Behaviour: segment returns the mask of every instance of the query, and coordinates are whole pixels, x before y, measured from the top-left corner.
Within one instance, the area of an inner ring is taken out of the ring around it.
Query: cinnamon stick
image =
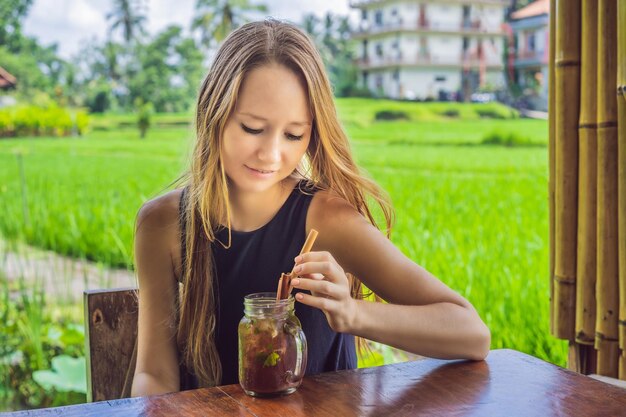
[[[282,272],[278,285],[276,301],[280,301],[279,300],[288,298],[289,294],[289,290],[291,278],[291,274],[283,273]]]
[[[295,275],[294,270],[296,265],[294,265],[291,272],[287,274],[288,273],[282,273],[278,283],[276,301],[288,298],[290,294],[292,289],[291,284],[291,278]],[[310,251],[314,243],[318,233],[315,229],[311,229],[303,246],[300,252],[300,256],[301,255]]]

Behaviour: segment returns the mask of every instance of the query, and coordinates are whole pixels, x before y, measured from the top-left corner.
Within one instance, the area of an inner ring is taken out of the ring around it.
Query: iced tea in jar
[[[246,394],[253,396],[268,396],[283,395],[293,393],[301,383],[306,368],[307,356],[307,345],[305,336],[300,323],[294,312],[294,297],[277,300],[276,293],[253,293],[244,298],[244,316],[239,323],[238,332],[239,360],[239,382]]]

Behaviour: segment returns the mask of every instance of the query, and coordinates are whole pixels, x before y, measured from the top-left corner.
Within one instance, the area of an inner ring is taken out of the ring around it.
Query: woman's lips
[[[270,176],[276,172],[276,170],[265,170],[253,168],[246,165],[244,165],[248,170],[251,174],[255,175],[255,176],[264,178]]]

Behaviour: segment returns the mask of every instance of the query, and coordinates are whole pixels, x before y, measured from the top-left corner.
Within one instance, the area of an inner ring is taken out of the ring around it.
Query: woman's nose
[[[258,158],[264,162],[273,163],[280,161],[280,145],[281,143],[279,134],[272,134],[263,141],[261,146],[258,152]]]

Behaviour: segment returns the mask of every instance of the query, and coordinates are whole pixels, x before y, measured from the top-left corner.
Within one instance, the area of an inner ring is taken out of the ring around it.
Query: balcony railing
[[[355,8],[364,7],[364,6],[380,4],[389,3],[393,2],[389,0],[349,0],[349,6]],[[496,5],[505,7],[509,7],[511,2],[510,0],[473,0],[471,4]],[[457,3],[462,4],[466,4],[468,0],[457,0]]]
[[[527,50],[523,51],[519,51],[516,57],[517,61],[531,61],[542,62],[546,60],[546,50]]]
[[[402,20],[397,20],[396,22],[392,22],[380,25],[370,25],[367,21],[363,21],[357,30],[352,33],[354,37],[370,36],[383,33],[403,31],[410,32],[439,32],[448,33],[471,34],[505,35],[501,27],[496,28],[490,27],[484,27],[478,22],[453,24],[441,22],[431,22],[427,21],[417,22],[406,22]]]
[[[428,53],[415,56],[392,55],[381,57],[372,57],[360,58],[356,60],[356,64],[363,69],[369,69],[399,66],[421,66],[430,67],[449,66],[463,68],[479,68],[481,65],[481,60],[475,57],[467,58],[463,58],[463,56],[439,56]],[[502,68],[504,65],[500,59],[484,59],[482,65],[488,68]]]

